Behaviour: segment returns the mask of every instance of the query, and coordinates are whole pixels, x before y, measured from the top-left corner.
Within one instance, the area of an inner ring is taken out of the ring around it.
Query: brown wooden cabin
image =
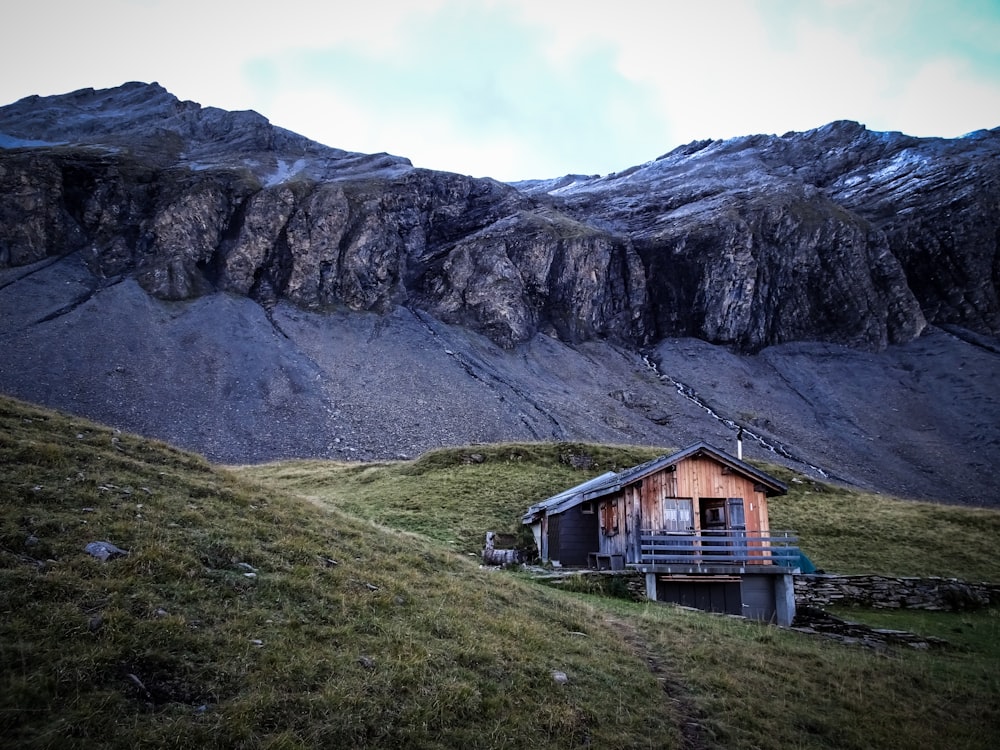
[[[787,493],[787,487],[777,479],[701,441],[678,452],[617,473],[609,472],[531,506],[521,520],[531,525],[541,559],[563,567],[586,567],[614,570],[632,569],[646,574],[647,593],[651,599],[674,601],[703,609],[741,614],[788,624],[794,613],[791,574],[798,565],[799,553],[789,532],[771,532],[768,515],[768,497]]]

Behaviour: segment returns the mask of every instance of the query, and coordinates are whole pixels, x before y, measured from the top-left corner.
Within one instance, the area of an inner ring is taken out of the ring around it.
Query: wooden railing
[[[693,532],[671,532],[660,530],[642,530],[640,534],[641,544],[641,560],[644,565],[775,565],[788,568],[797,567],[800,554],[797,544],[798,538],[790,531],[755,532],[749,531],[728,530]]]

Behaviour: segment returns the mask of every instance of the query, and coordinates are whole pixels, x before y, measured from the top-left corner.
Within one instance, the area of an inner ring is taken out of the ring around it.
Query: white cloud
[[[410,19],[441,6],[444,0],[368,0],[362,3],[331,2],[319,3],[309,0],[243,0],[239,2],[196,0],[102,0],[68,3],[58,0],[32,0],[5,14],[0,36],[0,60],[5,70],[22,72],[0,78],[3,102],[33,93],[46,94],[62,93],[76,88],[113,86],[130,80],[159,81],[181,97],[199,100],[202,104],[233,108],[251,108],[252,90],[242,73],[248,61],[262,57],[277,57],[297,50],[347,46],[366,55],[386,54],[398,48]]]
[[[899,93],[887,100],[877,122],[894,122],[913,123],[908,135],[958,137],[973,131],[1000,125],[1000,87],[996,83],[980,80],[960,61],[942,58],[930,61],[923,65],[907,80]]]
[[[313,139],[338,148],[365,153],[385,152],[387,143],[393,143],[392,153],[409,158],[418,167],[466,173],[471,165],[477,166],[473,176],[489,176],[514,173],[529,166],[520,162],[524,156],[522,145],[510,135],[493,135],[479,138],[457,130],[453,120],[428,111],[417,121],[410,120],[404,128],[364,104],[354,100],[350,94],[330,87],[321,92],[309,91],[280,92],[271,102],[274,110],[288,113],[288,119],[276,124],[296,132],[307,133]]]
[[[279,125],[342,149],[399,153],[422,166],[510,179],[620,170],[691,140],[814,128],[836,119],[856,119],[875,129],[950,136],[1000,124],[1000,58],[996,40],[997,19],[977,19],[983,6],[958,2],[945,14],[933,5],[835,0],[805,4],[776,0],[704,0],[698,3],[622,0],[613,5],[564,0],[371,0],[206,2],[202,0],[96,0],[85,4],[38,0],[7,11],[0,33],[0,66],[17,74],[0,77],[0,103],[34,93],[53,94],[89,86],[106,88],[131,80],[158,81],[178,97],[228,109],[255,109]]]

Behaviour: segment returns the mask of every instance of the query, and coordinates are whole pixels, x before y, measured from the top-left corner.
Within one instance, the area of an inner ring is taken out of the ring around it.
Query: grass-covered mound
[[[677,714],[641,657],[606,624],[602,612],[548,589],[478,569],[473,563],[414,535],[387,530],[270,489],[256,488],[190,454],[75,419],[0,399],[0,731],[4,747],[580,747],[647,747],[651,736],[667,747],[679,736]],[[129,554],[102,562],[84,550],[91,541],[109,541]],[[553,671],[565,673],[568,682],[554,680]]]
[[[911,630],[947,640],[951,647],[940,651],[879,653],[807,637],[779,629],[675,608],[583,597],[606,611],[620,634],[640,649],[682,715],[687,746],[779,748],[993,748],[1000,724],[1000,610],[973,613],[867,612],[854,610],[837,614],[883,627]],[[469,555],[481,548],[485,529],[515,531],[527,506],[599,473],[636,464],[672,449],[629,448],[574,444],[513,444],[432,451],[415,461],[352,465],[312,461],[241,467],[239,473],[269,486],[296,492],[319,504],[427,536]],[[906,501],[817,482],[776,465],[759,465],[788,483],[789,494],[770,501],[772,527],[798,530],[804,550],[829,572],[951,576],[969,580],[1000,581],[1000,561],[993,552],[1000,533],[1000,511]],[[661,746],[651,733],[650,747]]]
[[[518,533],[521,517],[529,505],[601,473],[620,470],[661,455],[664,451],[646,447],[614,447],[574,443],[540,444],[514,444],[484,445],[433,450],[413,461],[362,463],[339,463],[327,461],[290,461],[237,468],[240,474],[269,486],[298,493],[322,504],[380,524],[417,533],[443,543],[458,552],[476,554],[483,547],[486,530]]]

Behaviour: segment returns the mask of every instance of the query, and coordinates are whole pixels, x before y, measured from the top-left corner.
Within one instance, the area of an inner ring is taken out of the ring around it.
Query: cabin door
[[[701,527],[703,531],[721,530],[730,530],[743,531],[746,527],[743,498],[702,498],[700,502],[701,514]]]
[[[560,514],[548,515],[547,542],[548,542],[547,553],[547,560],[552,561],[561,561],[560,538]]]
[[[724,531],[727,526],[727,519],[725,498],[701,498],[700,503],[700,521],[701,529],[704,533],[719,532]]]
[[[708,555],[714,552],[721,554],[734,554],[740,557],[745,554],[736,549],[745,547],[746,526],[743,498],[702,498],[700,502],[700,520],[704,546]],[[719,549],[724,547],[733,549],[726,551]]]

